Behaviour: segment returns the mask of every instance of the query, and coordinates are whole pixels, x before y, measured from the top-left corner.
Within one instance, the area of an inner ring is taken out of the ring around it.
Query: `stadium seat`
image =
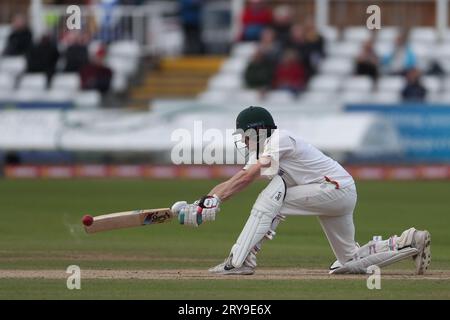
[[[295,100],[293,94],[287,91],[279,90],[275,90],[267,93],[263,99],[265,103],[270,104],[276,105],[287,104],[292,104]]]
[[[441,88],[441,83],[440,79],[436,76],[423,76],[422,78],[423,84],[426,88],[429,94],[433,94],[439,92]]]
[[[15,84],[15,78],[12,76],[8,74],[4,73],[0,73],[0,91],[6,91],[11,90],[14,88]]]
[[[347,75],[353,72],[354,66],[354,62],[352,59],[344,58],[328,58],[324,59],[319,67],[321,73],[325,74],[340,75]]]
[[[392,104],[399,103],[401,99],[400,93],[396,91],[380,91],[373,93],[371,96],[371,102],[375,103],[386,104]]]
[[[433,44],[428,44],[424,42],[416,41],[415,42],[411,42],[411,48],[419,60],[422,59],[429,59],[432,55]]]
[[[361,47],[361,43],[357,42],[349,41],[345,42],[339,42],[328,46],[328,53],[331,57],[348,58],[354,58],[360,53]]]
[[[228,92],[211,90],[212,91],[207,91],[202,93],[197,96],[198,100],[205,103],[222,103],[226,102],[229,98],[229,96]]]
[[[335,42],[337,41],[339,36],[339,32],[337,28],[329,26],[325,26],[320,29],[320,33],[327,43],[328,42]]]
[[[334,92],[328,91],[329,92],[323,91],[308,91],[302,94],[301,94],[298,100],[299,103],[302,104],[306,105],[311,104],[326,104],[328,105],[330,101],[336,101],[336,97]]]
[[[411,32],[409,36],[409,40],[412,42],[431,43],[432,43],[436,42],[437,38],[437,34],[434,28],[430,27],[415,27]]]
[[[241,74],[246,69],[247,65],[247,61],[244,59],[240,57],[235,57],[237,58],[231,58],[226,60],[222,65],[220,71],[222,73],[234,73]]]
[[[128,84],[127,77],[125,74],[121,73],[114,73],[111,82],[111,88],[113,92],[118,93],[122,93],[126,91]]]
[[[138,68],[137,62],[132,59],[130,59],[122,57],[114,57],[108,56],[106,60],[106,65],[110,67],[113,71],[115,73],[122,73],[127,75],[131,75],[135,73],[137,70],[137,66]]]
[[[141,51],[141,50],[138,43],[139,42],[133,41],[121,40],[123,41],[117,41],[112,43],[109,48],[108,51],[108,55],[112,57],[126,58],[133,59],[137,60],[139,58]]]
[[[219,74],[210,79],[208,84],[208,88],[211,90],[233,90],[240,89],[242,86],[242,79],[240,75],[224,74]]]
[[[354,26],[352,27],[348,27],[344,30],[343,35],[343,37],[344,41],[353,42],[363,42],[369,39],[371,35],[371,34],[370,30],[365,27]]]
[[[240,90],[234,94],[236,101],[242,103],[252,104],[259,102],[261,99],[261,95],[259,91],[258,90],[254,90],[244,89],[245,90]]]
[[[375,42],[374,47],[375,51],[379,58],[381,58],[391,53],[394,49],[394,43],[393,41],[379,40]]]
[[[13,93],[11,91],[7,91],[0,89],[0,102],[6,102],[14,100],[12,99]]]
[[[29,73],[24,75],[23,75],[21,79],[19,80],[18,89],[21,90],[29,90],[40,91],[44,91],[47,85],[47,78],[45,74],[41,73]]]
[[[445,59],[450,59],[450,43],[440,43],[433,47],[432,52],[432,57],[438,60]]]
[[[373,89],[373,81],[370,77],[366,76],[353,76],[344,81],[343,86],[342,86],[344,91],[352,91],[359,92],[365,94],[369,92]]]
[[[73,99],[75,95],[75,91],[70,90],[58,89],[50,89],[49,91],[45,91],[42,96],[41,100],[47,102],[54,102],[52,103],[64,102],[73,101]]]
[[[79,75],[76,73],[62,73],[60,74],[55,74],[52,80],[51,85],[51,89],[59,90],[76,91],[80,89],[81,81]]]
[[[248,60],[255,52],[257,48],[257,43],[247,42],[245,43],[238,43],[233,46],[232,52],[232,56],[235,57],[239,57],[243,59]]]
[[[36,90],[23,88],[15,91],[12,94],[12,101],[19,102],[34,102],[43,100],[45,98],[44,91],[40,91]]]
[[[336,92],[340,87],[342,83],[342,77],[331,75],[318,75],[313,77],[310,81],[308,86],[310,91],[327,92]]]
[[[11,26],[7,24],[0,24],[0,39],[6,39],[9,35],[11,31]]]
[[[97,91],[92,90],[88,91],[82,91],[76,94],[74,98],[74,103],[77,108],[88,109],[100,107],[101,101],[101,96],[99,92]]]
[[[22,73],[26,70],[26,60],[23,56],[20,56],[16,57],[2,57],[0,60],[0,72],[4,72],[9,74],[13,76],[16,76]]]
[[[344,104],[365,103],[367,103],[371,101],[370,97],[372,96],[367,92],[360,91],[356,90],[346,90],[339,94],[339,100]]]
[[[377,91],[380,92],[398,92],[402,90],[405,87],[406,83],[405,78],[401,76],[383,76],[378,80],[377,87]]]
[[[399,35],[399,29],[396,27],[389,27],[383,26],[379,31],[378,29],[377,35],[376,37],[377,41],[384,42],[389,42],[394,43],[397,38]]]

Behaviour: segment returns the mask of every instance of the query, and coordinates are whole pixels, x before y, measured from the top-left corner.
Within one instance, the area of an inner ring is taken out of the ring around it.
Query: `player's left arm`
[[[266,162],[265,159],[258,160],[255,164],[251,165],[248,169],[239,171],[233,177],[226,181],[218,185],[211,190],[208,195],[212,196],[216,196],[221,202],[227,200],[244,189],[249,185],[257,178],[261,175],[261,169],[270,166],[270,160],[268,157]]]

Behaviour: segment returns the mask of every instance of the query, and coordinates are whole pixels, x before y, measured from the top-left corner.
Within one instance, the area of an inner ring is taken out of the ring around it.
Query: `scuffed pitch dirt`
[[[297,280],[350,279],[360,279],[367,278],[367,275],[329,275],[326,270],[316,269],[258,269],[254,275],[248,276],[219,276],[210,274],[207,270],[189,269],[167,270],[95,270],[92,269],[88,270],[81,270],[81,275],[82,279],[99,279],[122,280],[140,279],[145,280],[204,280],[208,279],[259,280]],[[10,278],[17,279],[66,279],[69,275],[63,270],[0,270],[0,279]],[[450,280],[450,270],[432,270],[425,275],[420,276],[414,275],[413,270],[394,270],[382,272],[383,279],[414,280]]]

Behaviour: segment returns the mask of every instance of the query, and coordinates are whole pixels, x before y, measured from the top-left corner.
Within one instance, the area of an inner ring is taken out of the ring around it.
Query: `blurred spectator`
[[[285,45],[285,48],[294,49],[292,50],[298,51],[297,52],[299,56],[302,60],[306,60],[305,53],[306,55],[305,41],[305,37],[304,30],[303,26],[299,24],[295,24],[290,28],[289,32],[289,36],[288,40]]]
[[[243,29],[242,33],[241,40],[248,41],[256,41],[260,39],[260,36],[264,28],[271,25],[272,21],[272,12],[270,8],[266,6],[264,0],[249,0],[246,6],[243,11],[242,18],[242,25]]]
[[[112,70],[104,65],[104,59],[106,55],[106,50],[102,45],[97,51],[94,55],[89,63],[81,68],[80,72],[81,84],[83,90],[97,90],[104,94],[109,90],[111,82],[112,76]]]
[[[281,60],[276,68],[274,81],[273,84],[274,89],[283,90],[287,90],[295,94],[297,94],[304,89],[306,81],[306,77],[305,70],[303,65],[299,60],[297,52],[291,49],[287,49],[283,54]]]
[[[406,74],[407,83],[405,87],[402,91],[402,96],[405,101],[412,102],[423,102],[425,99],[427,93],[426,88],[422,85],[420,77],[420,71],[414,68],[409,70]]]
[[[273,75],[273,63],[269,60],[266,57],[261,50],[257,50],[251,60],[246,69],[244,74],[246,86],[253,89],[259,89],[264,90],[269,89],[272,83]]]
[[[273,27],[275,31],[277,40],[282,46],[286,46],[289,41],[290,30],[292,26],[293,15],[292,14],[292,8],[287,5],[279,5],[274,9],[273,16]]]
[[[85,38],[81,33],[77,32],[72,32],[66,35],[66,40],[68,45],[65,51],[65,59],[66,63],[65,65],[64,72],[79,72],[81,68],[89,62],[89,58],[88,49],[86,44],[87,42]]]
[[[314,20],[310,18],[307,18],[304,24],[304,31],[305,43],[303,49],[303,59],[307,73],[308,78],[316,73],[319,65],[322,60],[325,56],[324,45],[324,39],[318,32],[315,26]]]
[[[26,56],[27,60],[27,72],[33,73],[34,72],[41,72],[46,74],[49,82],[54,73],[59,57],[58,49],[56,43],[51,39],[49,35],[44,35],[39,42],[31,47]]]
[[[32,34],[28,26],[26,18],[24,15],[18,14],[13,18],[12,25],[12,30],[9,36],[8,36],[6,45],[3,54],[9,56],[24,55],[28,51],[32,44]]]
[[[200,54],[204,53],[204,46],[202,38],[201,19],[203,0],[178,0],[179,4],[180,15],[181,21],[184,37],[184,54]]]
[[[373,40],[371,39],[364,43],[362,50],[359,54],[356,60],[356,66],[355,71],[356,75],[366,75],[370,77],[375,81],[377,80],[379,73],[378,67],[379,61],[373,46]]]
[[[394,50],[390,53],[383,57],[382,64],[384,72],[389,74],[396,75],[400,75],[404,74],[409,70],[416,67],[416,57],[413,51],[410,46],[407,42],[407,33],[403,32],[397,38]]]
[[[281,47],[279,43],[276,38],[276,34],[273,28],[265,28],[262,32],[261,34],[261,38],[259,42],[259,50],[261,50],[263,55],[270,61],[273,63],[278,61],[280,57],[281,51]]]

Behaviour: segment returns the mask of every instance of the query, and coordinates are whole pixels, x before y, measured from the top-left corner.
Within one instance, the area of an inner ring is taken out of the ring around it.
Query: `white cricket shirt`
[[[285,130],[276,129],[269,138],[265,140],[264,147],[260,157],[261,158],[266,156],[271,158],[271,167],[264,170],[261,174],[270,178],[277,174],[283,177],[288,187],[323,182],[327,177],[331,180],[336,181],[341,189],[354,183],[352,176],[336,161],[324,154],[319,150],[299,137],[295,137]],[[256,163],[256,152],[250,152],[248,161],[245,166],[244,170],[248,169],[252,164]]]

